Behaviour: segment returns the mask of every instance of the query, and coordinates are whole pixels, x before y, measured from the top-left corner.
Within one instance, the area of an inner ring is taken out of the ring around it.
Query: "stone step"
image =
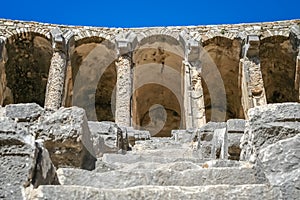
[[[114,170],[127,171],[132,171],[140,169],[148,170],[155,169],[169,169],[179,171],[183,171],[189,169],[199,169],[204,167],[201,167],[205,164],[201,163],[195,163],[186,161],[180,162],[167,163],[151,162],[137,162],[129,164],[123,163],[108,164],[100,160],[99,159],[96,163],[96,167],[95,172],[105,172]],[[210,165],[206,165],[204,166],[208,166]]]
[[[179,156],[173,157],[161,156],[157,156],[142,154],[128,154],[124,155],[120,154],[104,154],[102,158],[102,161],[110,165],[121,166],[123,167],[124,165],[139,162],[147,162],[166,163],[170,163],[184,161],[198,163],[202,163],[209,160],[209,159],[204,160],[200,158],[195,158],[187,156]]]
[[[180,171],[172,170],[168,168],[164,169],[138,170],[132,171],[124,171],[116,170],[108,172],[99,173],[85,170],[68,168],[61,168],[57,170],[57,173],[59,181],[62,185],[78,185],[102,188],[123,188],[141,185],[173,186],[188,186],[213,185],[226,184],[237,185],[262,183],[256,177],[256,170],[249,168],[239,168],[234,167],[230,168],[213,168],[191,169]]]
[[[190,169],[202,169],[202,163],[184,162],[165,163],[149,162],[139,162],[135,163],[129,164],[123,166],[123,167],[117,170],[127,172],[139,170],[151,170],[155,169],[160,170],[168,169],[174,171],[184,171]]]
[[[245,161],[225,160],[211,160],[204,162],[198,163],[187,161],[179,161],[170,163],[148,162],[137,162],[129,164],[124,163],[112,164],[108,164],[104,162],[101,160],[97,160],[96,164],[96,168],[95,171],[98,172],[103,172],[115,170],[126,171],[131,171],[141,169],[151,170],[152,169],[168,169],[178,171],[183,171],[189,169],[195,169],[223,167],[245,167],[250,168],[254,165],[250,163]]]
[[[174,138],[164,137],[152,137],[150,140],[136,141],[134,148],[134,149],[143,150],[152,150],[157,149],[174,148],[179,148],[182,146],[182,142],[175,141]]]
[[[197,152],[195,151],[193,151],[192,147],[190,147],[187,145],[183,147],[168,148],[164,148],[152,150],[148,150],[136,151],[128,152],[129,154],[138,155],[148,155],[166,157],[176,157],[176,158],[180,157],[185,157],[198,158],[199,156]]]
[[[223,185],[186,187],[172,186],[140,186],[123,189],[101,189],[92,187],[57,185],[59,186],[47,185],[40,186],[32,191],[29,198],[33,200],[51,200],[62,199],[66,200],[81,199],[116,199],[120,200],[137,199],[149,200],[168,199],[199,199],[220,200],[239,199],[248,200],[260,199],[269,200],[282,199],[282,196],[277,188],[270,188],[269,186],[262,184],[254,184],[250,185]]]

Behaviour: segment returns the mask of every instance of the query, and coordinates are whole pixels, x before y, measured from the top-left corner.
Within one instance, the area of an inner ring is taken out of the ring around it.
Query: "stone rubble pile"
[[[120,127],[112,122],[88,122],[84,110],[78,107],[62,108],[56,111],[46,111],[36,104],[12,104],[0,109],[0,199],[271,199],[297,199],[300,195],[300,125],[300,104],[294,103],[261,105],[249,110],[249,120],[232,119],[225,122],[210,122],[196,130],[172,130],[172,137],[159,138],[150,136],[149,132],[136,130],[131,127]]]

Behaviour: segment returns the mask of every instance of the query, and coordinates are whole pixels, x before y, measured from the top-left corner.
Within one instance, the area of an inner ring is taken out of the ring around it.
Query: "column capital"
[[[185,58],[184,59],[189,62],[194,66],[196,67],[200,67],[200,56],[201,38],[200,41],[197,41],[192,38],[187,30],[182,30],[179,35],[179,40],[182,45],[184,48],[184,54]]]
[[[202,71],[201,64],[200,60],[198,61],[191,62],[184,60],[182,62],[184,66],[188,68],[190,72],[191,71],[197,71],[197,73],[201,73]]]
[[[5,44],[5,40],[4,39],[0,37],[0,62],[6,62],[7,58]]]
[[[291,43],[294,49],[297,50],[297,48],[300,53],[300,25],[295,25],[291,27],[289,36],[290,40]]]
[[[242,58],[248,58],[259,57],[259,51],[260,43],[260,39],[258,35],[246,35],[248,36],[244,39],[243,44],[244,44],[242,48]]]
[[[50,32],[50,36],[51,36],[53,50],[57,52],[60,51],[64,53],[69,57],[69,55],[72,51],[71,48],[74,48],[74,43],[75,45],[74,38],[74,34],[72,31],[68,30],[64,32],[62,32],[60,28],[56,27],[57,28],[53,28]]]
[[[127,54],[133,51],[136,47],[138,43],[137,36],[134,32],[130,31],[126,31],[128,32],[123,32],[117,35],[115,40],[119,56],[123,54]]]

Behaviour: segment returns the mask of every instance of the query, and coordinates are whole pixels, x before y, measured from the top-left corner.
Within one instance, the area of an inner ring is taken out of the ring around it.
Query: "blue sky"
[[[134,27],[157,26],[197,25],[214,24],[254,22],[283,20],[300,18],[300,0],[283,1],[275,0],[260,1],[254,0],[245,1],[241,0],[225,1],[214,1],[210,0],[202,1],[191,0],[171,1],[155,0],[149,1],[137,0],[115,1],[117,0],[91,1],[85,0],[79,1],[47,0],[33,1],[17,0],[13,1],[9,0],[3,0],[0,5],[0,18],[15,19],[44,22],[57,24],[84,25],[112,27]]]

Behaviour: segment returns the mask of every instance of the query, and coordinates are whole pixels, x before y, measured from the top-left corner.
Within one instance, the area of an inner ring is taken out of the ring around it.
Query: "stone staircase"
[[[69,108],[62,108],[55,112],[45,111],[36,104],[21,104],[9,105],[0,109],[0,199],[42,199],[46,200],[59,199],[188,199],[268,199],[272,200],[283,199],[299,199],[300,193],[300,168],[299,164],[300,128],[300,104],[294,103],[274,104],[254,108],[249,111],[251,117],[248,121],[232,119],[225,122],[209,122],[198,130],[173,130],[171,138],[154,138],[144,131],[135,130],[129,127],[117,127],[115,123],[107,122],[88,122],[83,109],[75,107]]]
[[[125,154],[104,154],[102,158],[98,158],[95,170],[91,171],[81,169],[69,168],[58,168],[57,173],[58,179],[61,185],[42,185],[35,189],[31,193],[31,199],[258,199],[280,199],[280,191],[276,188],[271,188],[264,177],[260,177],[255,168],[250,163],[231,160],[210,160],[199,157],[199,153],[192,148],[189,142],[176,141],[172,138],[151,138],[153,139],[142,141],[137,141],[133,149]]]

